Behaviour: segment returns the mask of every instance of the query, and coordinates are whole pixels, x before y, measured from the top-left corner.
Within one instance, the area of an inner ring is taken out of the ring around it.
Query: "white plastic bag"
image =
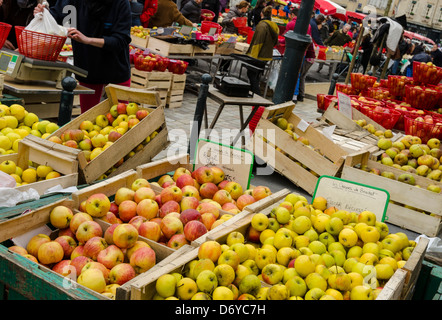
[[[10,175],[2,171],[0,171],[0,188],[4,187],[5,188],[15,188],[16,186],[16,180]]]
[[[0,207],[13,207],[18,203],[29,200],[38,200],[40,197],[37,191],[36,190],[31,188],[25,191],[20,191],[14,188],[4,188],[0,187]]]
[[[272,90],[273,90],[277,87],[276,86],[278,79],[280,69],[280,65],[279,63],[274,65],[269,74],[268,83],[268,87]]]
[[[37,13],[25,29],[26,30],[38,32],[53,35],[63,36],[67,36],[67,29],[60,25],[58,25],[56,21],[51,14],[48,9],[44,8],[43,12]]]

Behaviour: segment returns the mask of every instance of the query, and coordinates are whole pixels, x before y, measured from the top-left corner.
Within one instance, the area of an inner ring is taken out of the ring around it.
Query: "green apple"
[[[280,265],[273,263],[272,263],[265,265],[264,268],[263,267],[261,274],[263,281],[269,284],[273,285],[278,283],[282,281],[284,273],[283,267],[282,269]]]
[[[305,296],[305,300],[319,300],[323,295],[324,297],[325,293],[322,289],[318,288],[313,288],[306,292]]]
[[[315,240],[310,243],[308,247],[312,250],[313,253],[321,255],[321,254],[326,253],[327,249],[327,248],[325,245],[325,244],[318,240]]]
[[[174,295],[176,290],[177,280],[175,276],[171,274],[165,274],[160,276],[157,280],[155,285],[157,293],[162,297],[165,298],[169,297]]]
[[[181,300],[189,300],[197,293],[198,289],[197,283],[192,279],[188,277],[183,277],[182,279],[178,281],[176,288],[176,296]]]
[[[314,272],[316,266],[309,256],[305,255],[300,255],[295,261],[294,266],[296,271],[300,276],[304,278],[309,274],[313,272]]]
[[[268,216],[262,213],[257,213],[252,217],[251,222],[252,227],[258,231],[262,231],[266,229],[267,228],[269,224],[269,220]]]
[[[235,271],[231,265],[227,264],[218,264],[213,271],[217,277],[219,287],[220,286],[227,286],[232,283],[235,279],[236,273],[235,275]]]
[[[239,285],[239,291],[241,294],[246,293],[253,295],[257,294],[261,287],[261,282],[257,276],[253,274],[249,274],[244,277],[241,281]]]
[[[196,279],[196,283],[199,290],[200,291],[211,294],[216,287],[218,286],[218,282],[216,274],[212,271],[208,270],[202,270],[198,275]]]
[[[304,297],[304,296],[307,291],[307,286],[304,280],[304,279],[299,276],[295,276],[291,278],[285,283],[285,284],[288,289],[289,289],[290,295],[291,296]]]
[[[327,289],[327,281],[319,274],[315,272],[312,273],[311,273],[305,278],[305,282],[309,290],[313,289],[314,288],[318,288],[324,291],[328,290]]]
[[[337,237],[343,228],[344,224],[343,222],[340,218],[336,217],[332,217],[326,224],[326,231],[332,235]]]
[[[324,232],[320,234],[318,240],[322,242],[323,243],[328,247],[330,244],[335,242],[335,238],[331,234],[327,232]]]
[[[374,300],[374,298],[372,290],[369,286],[361,285],[355,287],[351,290],[350,297],[351,300]]]

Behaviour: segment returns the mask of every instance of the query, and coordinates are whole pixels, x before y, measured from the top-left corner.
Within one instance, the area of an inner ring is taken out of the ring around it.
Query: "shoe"
[[[303,102],[304,100],[304,98],[299,96],[297,98],[297,102]]]

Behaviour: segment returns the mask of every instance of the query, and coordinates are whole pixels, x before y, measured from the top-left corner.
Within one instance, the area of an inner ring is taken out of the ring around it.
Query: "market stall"
[[[430,64],[415,63],[412,78],[393,76],[379,81],[374,77],[352,72],[349,83],[336,85],[337,96],[318,94],[317,107],[324,112],[316,122],[308,122],[296,113],[297,104],[291,101],[276,105],[260,96],[248,96],[248,90],[237,93],[243,83],[222,89],[208,85],[207,102],[218,110],[209,127],[206,110],[206,128],[214,130],[227,105],[238,106],[240,123],[230,118],[225,129],[244,131],[257,108],[253,108],[245,120],[243,106],[266,106],[255,129],[240,147],[210,140],[210,136],[198,137],[194,154],[175,154],[170,146],[170,128],[176,129],[168,115],[178,113],[184,120],[190,117],[176,108],[190,103],[184,98],[189,59],[224,59],[237,49],[246,50],[247,41],[237,42],[240,36],[230,36],[216,44],[216,25],[207,34],[171,28],[169,34],[156,34],[159,30],[133,29],[131,87],[110,84],[105,87],[106,96],[99,103],[62,126],[43,119],[20,104],[0,105],[0,295],[1,299],[71,300],[412,300],[417,287],[419,297],[438,298],[441,293],[428,284],[430,266],[425,262],[427,251],[435,248],[431,238],[440,236],[442,228],[441,188],[442,90],[442,69]],[[277,173],[276,179],[286,179],[290,188],[273,188],[270,174],[257,178],[256,158],[260,158]],[[182,301],[177,309],[165,307],[164,314],[185,310],[188,302]],[[35,97],[45,98],[46,93],[36,91]],[[330,61],[339,50],[328,52]],[[166,154],[163,158],[155,159],[163,150]],[[229,301],[230,307],[244,305]],[[59,191],[57,197],[48,196],[54,191]]]

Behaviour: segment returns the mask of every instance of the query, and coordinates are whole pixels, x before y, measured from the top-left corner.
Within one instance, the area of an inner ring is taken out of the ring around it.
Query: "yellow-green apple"
[[[77,279],[77,281],[79,284],[99,293],[105,292],[104,291],[106,286],[106,282],[104,277],[101,271],[97,269],[88,269],[81,273]]]
[[[139,109],[139,107],[137,103],[131,102],[127,104],[126,109],[126,113],[129,115],[136,115],[136,114]]]
[[[228,234],[226,239],[226,243],[229,247],[233,245],[235,243],[245,243],[245,238],[243,234],[241,232],[237,231],[233,231]]]
[[[360,285],[356,286],[351,290],[350,297],[351,300],[374,300],[374,298],[372,290],[369,286],[363,285]]]
[[[99,133],[95,135],[90,139],[92,143],[93,148],[103,148],[108,140],[106,136],[100,133]]]
[[[249,275],[244,276],[241,281],[239,285],[239,293],[242,294],[249,294],[253,296],[257,295],[261,287],[261,282],[257,275],[251,274],[247,274]]]
[[[418,157],[417,161],[419,166],[422,165],[427,165],[429,167],[433,165],[433,157],[431,155],[427,154],[426,154],[419,157]]]
[[[117,246],[122,249],[126,249],[132,247],[138,239],[138,232],[136,228],[132,225],[127,223],[122,223],[124,224],[119,224],[115,229],[113,233],[113,243]]]
[[[327,280],[329,285],[332,289],[334,289],[342,291],[349,291],[351,288],[351,279],[349,275],[345,273],[332,273]]]
[[[325,227],[327,223],[331,218],[329,215],[323,213],[317,215],[315,220],[313,224],[313,226],[318,233],[322,233],[325,231]]]
[[[136,209],[136,214],[149,220],[154,218],[158,216],[159,210],[159,206],[157,202],[155,200],[151,199],[143,199],[137,204]]]
[[[236,271],[237,268],[240,263],[240,259],[238,254],[234,251],[230,249],[229,249],[225,251],[219,256],[217,263],[218,265],[224,263],[229,265]]]
[[[288,266],[289,262],[296,257],[296,251],[291,247],[281,247],[277,252],[276,259],[277,263],[284,266]]]
[[[314,288],[318,288],[324,291],[326,291],[328,286],[327,283],[327,281],[319,274],[315,272],[312,272],[305,277],[305,282],[307,286],[308,289],[310,290]]]
[[[268,248],[262,248],[257,251],[257,253],[255,259],[255,261],[259,269],[261,270],[265,267],[264,266],[270,263],[276,263],[276,257],[277,253],[272,250]]]
[[[376,242],[380,239],[380,235],[379,230],[375,227],[370,225],[362,229],[360,233],[360,239],[365,243],[372,242]]]
[[[325,244],[328,247],[331,243],[335,242],[334,236],[327,232],[322,232],[319,236],[318,240]]]
[[[104,249],[99,252],[96,259],[99,263],[103,264],[106,268],[111,269],[116,265],[124,262],[124,254],[122,250],[115,245],[109,245],[108,247]]]
[[[288,289],[289,289],[290,295],[290,296],[294,296],[303,297],[307,291],[307,286],[304,280],[304,279],[299,276],[294,276],[294,277],[288,280],[285,284]]]
[[[193,178],[201,185],[207,182],[213,182],[214,178],[213,172],[212,172],[211,168],[210,168],[206,166],[202,166],[193,171],[192,174]]]
[[[85,120],[80,123],[79,128],[80,130],[84,130],[88,132],[92,131],[93,129],[93,122],[89,120]]]
[[[158,214],[160,218],[163,218],[168,214],[172,212],[176,212],[180,213],[181,210],[180,203],[174,200],[169,200],[166,202],[162,202],[162,204],[160,208],[159,209]]]
[[[308,247],[314,254],[318,254],[321,255],[327,251],[327,246],[326,248],[325,244],[318,240],[313,240],[315,241],[310,242],[308,246]]]
[[[376,273],[376,277],[378,280],[382,280],[387,281],[391,278],[394,273],[394,269],[393,268],[390,264],[378,263],[375,265]]]
[[[180,203],[180,211],[182,212],[188,209],[196,209],[198,206],[200,204],[198,199],[194,197],[183,197],[183,198]]]
[[[137,204],[135,201],[131,200],[125,200],[119,204],[119,212],[118,214],[120,219],[124,222],[128,222],[134,217],[137,215]]]
[[[186,238],[190,242],[195,240],[208,232],[207,228],[205,226],[201,221],[196,220],[192,220],[187,222],[184,226],[184,227],[183,231]]]
[[[201,185],[199,191],[200,196],[204,199],[212,199],[215,194],[219,189],[217,185],[211,182],[206,182]]]
[[[383,249],[385,249],[389,250],[394,254],[395,254],[402,249],[400,248],[402,247],[400,239],[388,237],[386,237],[381,241]],[[380,253],[381,255],[381,252]]]
[[[180,219],[176,217],[169,215],[167,215],[163,218],[162,218],[160,226],[161,230],[166,237],[168,238],[172,237],[172,235],[179,233],[183,233],[184,229],[184,227]]]
[[[136,273],[133,267],[128,263],[120,263],[122,264],[118,264],[111,269],[109,273],[109,277],[110,283],[122,285],[136,276]],[[140,250],[144,248],[139,249]]]
[[[284,284],[280,283],[279,283],[270,287],[267,292],[267,300],[287,300],[289,297],[290,293],[288,289]]]
[[[270,263],[270,264],[265,265],[261,272],[262,277],[263,281],[269,284],[273,285],[278,283],[282,281],[283,275],[283,268],[280,267],[280,265],[274,263]]]
[[[136,191],[141,188],[150,188],[150,184],[147,180],[147,179],[142,178],[138,178],[132,183],[131,188],[134,191]]]
[[[103,193],[98,193],[96,194],[90,195],[86,201],[85,208],[87,213],[93,217],[102,217],[109,211],[110,207],[110,201],[108,197]]]
[[[299,207],[294,207],[293,213],[293,217],[297,218],[298,217],[303,216],[307,216],[305,217],[311,218],[311,210],[309,207],[303,206],[297,206]],[[313,224],[313,221],[312,222]]]
[[[54,241],[58,242],[62,247],[63,248],[64,256],[65,259],[69,259],[73,251],[77,246],[77,244],[75,240],[70,236],[64,235],[56,238]]]
[[[106,128],[104,127],[108,126],[109,122],[106,116],[107,115],[100,114],[102,115],[98,115],[95,120],[95,124],[101,127],[102,128]]]
[[[380,240],[384,239],[389,233],[389,229],[387,224],[383,222],[380,221],[376,221],[375,226],[378,230],[380,234]]]
[[[322,289],[318,288],[314,288],[307,291],[304,297],[305,300],[320,300],[325,294],[325,293]]]
[[[64,256],[64,252],[62,247],[59,242],[54,241],[50,241],[41,244],[38,249],[37,256],[38,261],[43,264],[45,265],[49,265],[60,262],[63,258]]]
[[[164,204],[165,203],[172,200],[175,201],[179,203],[182,199],[183,195],[182,191],[179,187],[175,186],[170,186],[163,189],[160,194],[162,203]]]
[[[140,274],[147,271],[153,267],[155,265],[156,261],[156,256],[155,251],[151,248],[145,247],[137,250],[132,254],[130,260],[130,264],[133,268],[137,274]]]
[[[161,236],[161,230],[160,226],[156,223],[151,221],[146,221],[142,223],[138,229],[138,231],[139,235],[145,238],[150,239],[157,242],[160,240]]]
[[[327,207],[327,201],[324,197],[318,196],[313,199],[312,204],[315,209],[320,209],[318,210],[324,211]]]
[[[198,287],[195,281],[195,280],[192,279],[188,277],[184,277],[180,280],[179,280],[176,286],[176,296],[181,300],[190,300],[198,291]]]
[[[241,185],[238,183],[234,181],[229,181],[224,187],[223,189],[227,191],[231,195],[232,199],[236,200],[243,194],[243,190]]]
[[[339,242],[346,248],[350,248],[356,245],[357,241],[358,241],[358,237],[357,233],[353,230],[348,228],[345,228],[341,230],[338,237],[339,238]]]
[[[293,242],[293,237],[292,239],[291,231],[288,229],[283,227],[283,228],[278,229],[274,236],[273,243],[274,247],[278,250],[284,247],[291,247]]]
[[[178,282],[175,276],[174,276],[170,274],[162,274],[157,280],[155,284],[156,291],[161,297],[166,298],[174,295],[176,290],[177,282]]]
[[[72,219],[74,214],[73,213],[71,209],[65,206],[61,205],[60,205],[53,208],[50,213],[50,221],[53,226],[57,228],[62,229],[69,227],[70,222]]]
[[[187,244],[189,244],[184,234],[174,234],[167,242],[167,246],[173,249],[178,249]]]
[[[237,253],[238,253],[240,259],[240,263],[242,263],[248,259],[249,257],[249,251],[245,244],[243,243],[238,242],[233,244],[229,248]]]
[[[329,221],[326,224],[326,231],[332,235],[334,236],[338,236],[344,226],[343,222],[340,218],[336,217],[331,217]]]
[[[192,186],[194,186],[194,180],[191,175],[187,174],[182,174],[178,176],[175,181],[177,187],[182,188],[187,185]]]
[[[236,204],[238,208],[238,209],[242,211],[246,206],[256,202],[255,198],[251,195],[247,194],[243,194],[236,200]]]
[[[75,234],[76,238],[79,243],[79,244],[83,245],[90,239],[96,236],[101,237],[103,236],[103,231],[100,225],[97,222],[88,220],[83,222],[79,225]]]
[[[412,247],[408,246],[410,247],[405,247],[402,251],[402,259],[406,261],[409,259],[414,249],[414,247]]]
[[[234,294],[231,289],[227,288],[229,287],[219,285],[219,286],[215,288],[212,294],[212,299],[215,300],[234,300]]]
[[[280,206],[278,206],[275,210],[274,212],[276,220],[281,224],[284,224],[288,223],[291,218],[291,216],[290,212],[287,208]]]
[[[253,187],[252,195],[256,201],[258,201],[272,194],[271,190],[268,187],[264,186],[258,186],[254,188]]]
[[[290,202],[288,201],[284,201],[280,203],[279,206],[282,207],[286,208],[292,215],[294,210],[294,205]]]
[[[80,274],[84,266],[88,263],[94,261],[88,257],[84,256],[78,256],[73,259],[71,259],[71,266],[73,266],[75,268],[77,277]]]
[[[218,167],[214,166],[209,168],[211,169],[213,176],[213,183],[218,184],[224,180],[225,179],[225,175],[224,170]]]
[[[268,227],[269,223],[269,219],[266,214],[260,213],[255,213],[251,220],[251,225],[254,229],[258,231],[262,231],[266,229]]]
[[[304,233],[312,227],[310,218],[309,218],[305,216],[300,216],[296,218],[295,218],[291,225],[292,225],[292,230],[298,234],[302,234]]]
[[[135,191],[130,188],[124,187],[118,189],[115,195],[115,199],[114,200],[115,204],[119,206],[123,201],[128,200],[134,200]]]

